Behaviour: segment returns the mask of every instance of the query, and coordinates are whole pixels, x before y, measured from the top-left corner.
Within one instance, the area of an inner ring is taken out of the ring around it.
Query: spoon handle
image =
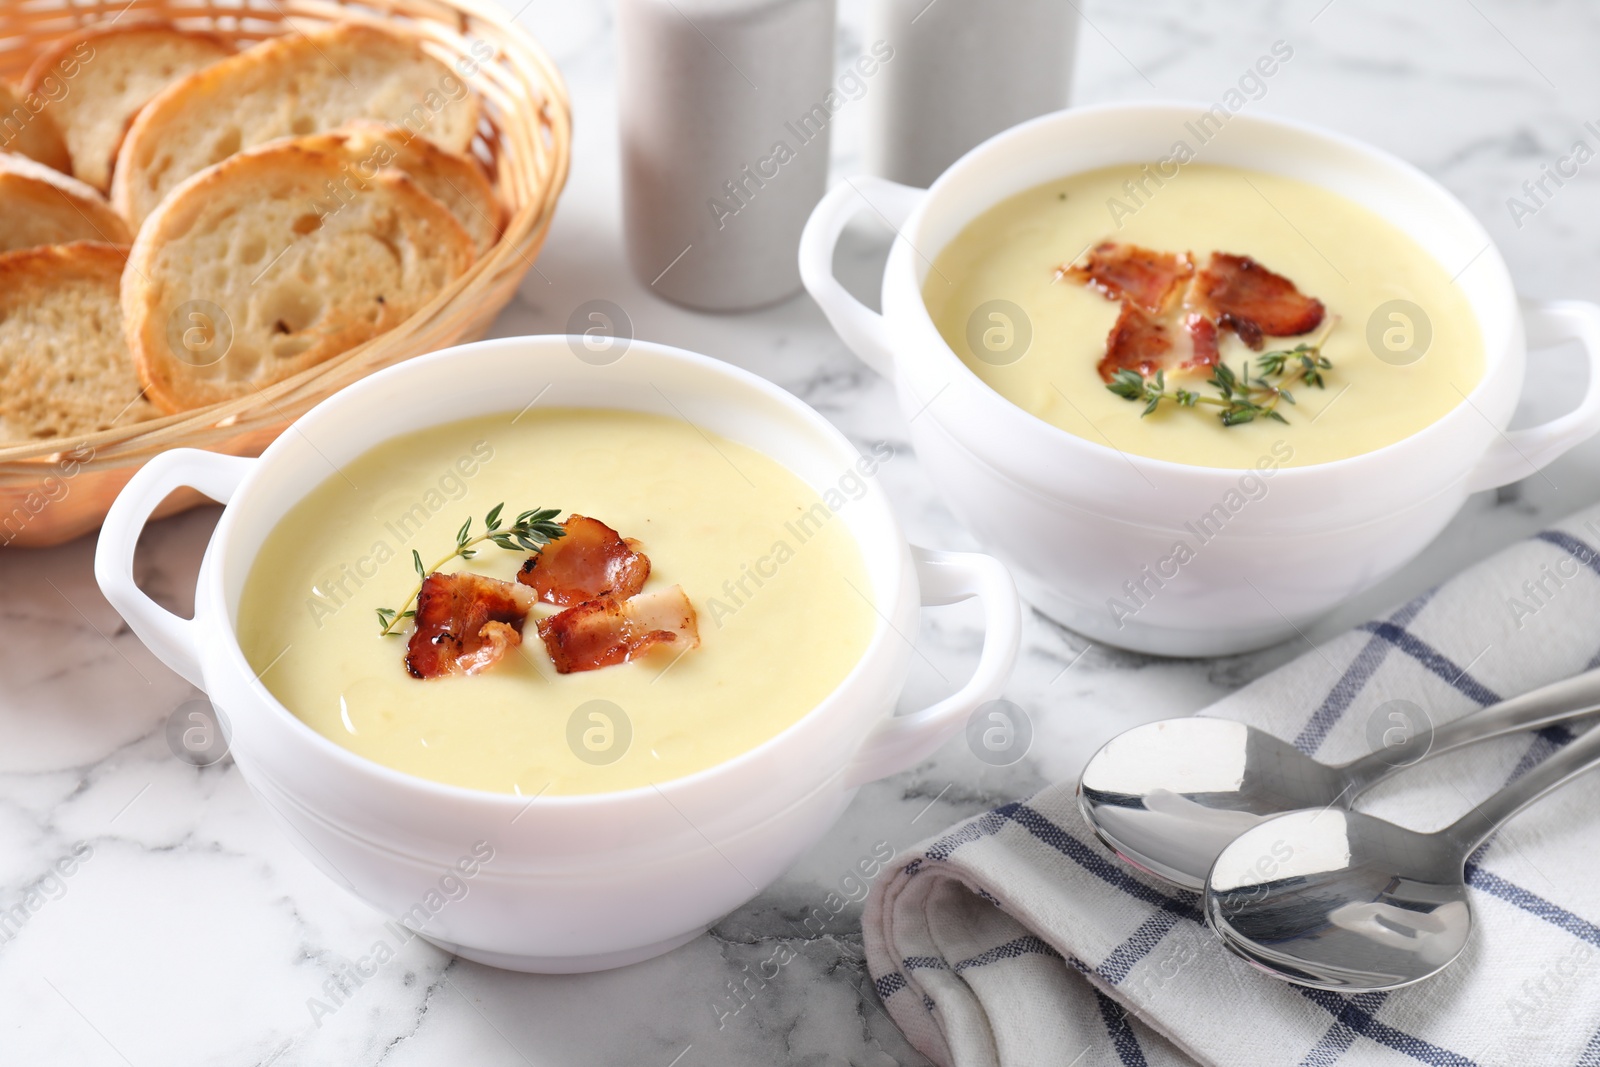
[[[1358,793],[1392,774],[1425,758],[1479,741],[1519,731],[1545,726],[1600,710],[1600,667],[1488,706],[1430,730],[1419,731],[1398,744],[1385,747],[1346,765],[1344,770],[1355,785],[1354,793]]]
[[[1523,809],[1572,779],[1600,765],[1600,726],[1592,728],[1500,791],[1476,806],[1472,811],[1441,831],[1459,844],[1464,854],[1469,854],[1491,834]]]

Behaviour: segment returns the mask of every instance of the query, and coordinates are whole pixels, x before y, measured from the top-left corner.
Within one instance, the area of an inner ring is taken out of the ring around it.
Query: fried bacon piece
[[[1189,357],[1181,363],[1185,367],[1207,367],[1216,365],[1220,361],[1216,322],[1198,313],[1191,313],[1185,317],[1185,329],[1190,346]]]
[[[1150,377],[1166,366],[1166,357],[1173,349],[1173,339],[1166,322],[1129,301],[1123,301],[1119,317],[1107,337],[1106,353],[1097,368],[1103,380],[1109,384],[1119,370],[1135,370],[1143,377]]]
[[[1325,308],[1320,301],[1302,294],[1290,280],[1267,269],[1249,257],[1213,251],[1204,269],[1195,276],[1184,303],[1191,310],[1212,319],[1223,329],[1231,329],[1252,349],[1261,350],[1264,336],[1285,337],[1301,335],[1316,329],[1324,320]]]
[[[623,539],[617,531],[595,519],[575,514],[561,524],[567,533],[525,561],[517,577],[518,582],[534,589],[540,601],[564,606],[579,604],[608,594],[624,600],[640,592],[650,572],[650,559],[638,550],[639,543],[631,539]]]
[[[1107,338],[1106,353],[1097,368],[1103,380],[1110,383],[1118,370],[1133,369],[1143,377],[1150,378],[1159,370],[1171,370],[1174,366],[1186,368],[1214,366],[1219,360],[1217,325],[1203,315],[1192,313],[1183,318],[1183,333],[1175,335],[1167,318],[1154,316],[1124,300],[1121,313]]]
[[[1129,244],[1107,241],[1090,250],[1086,264],[1061,267],[1058,275],[1099,291],[1109,299],[1129,301],[1150,314],[1158,314],[1163,311],[1180,283],[1191,276],[1194,270],[1191,258],[1186,254],[1156,251]]]
[[[564,674],[597,669],[634,660],[659,643],[681,644],[690,650],[699,644],[696,612],[680,585],[623,599],[608,595],[573,606],[538,623],[538,631],[558,672]]]
[[[488,669],[521,643],[523,625],[536,600],[534,592],[519,585],[470,573],[448,574],[436,571],[424,580],[416,601],[415,627],[408,644],[405,664],[412,677],[432,678],[458,674],[476,674]]]

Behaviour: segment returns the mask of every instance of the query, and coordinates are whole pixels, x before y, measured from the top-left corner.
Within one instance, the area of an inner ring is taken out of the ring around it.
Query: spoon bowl
[[[1106,744],[1088,763],[1079,782],[1079,804],[1100,840],[1127,862],[1169,882],[1199,891],[1217,855],[1240,834],[1283,811],[1326,807],[1350,787],[1336,769],[1315,760],[1268,733],[1235,721],[1197,716],[1149,723],[1125,732]]]
[[[1333,809],[1300,811],[1263,821],[1224,849],[1212,871],[1205,904],[1207,919],[1230,950],[1276,976],[1319,989],[1374,991],[1393,989],[1423,980],[1449,965],[1464,949],[1472,924],[1459,847],[1450,837],[1415,832],[1362,813]]]

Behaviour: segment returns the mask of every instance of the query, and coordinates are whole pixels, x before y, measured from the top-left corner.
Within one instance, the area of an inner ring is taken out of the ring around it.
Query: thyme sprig
[[[501,513],[504,506],[503,502],[489,511],[484,520],[484,532],[473,537],[471,530],[473,520],[470,516],[457,531],[454,549],[431,567],[425,567],[418,551],[413,549],[413,563],[419,580],[399,609],[378,607],[376,611],[381,628],[379,636],[391,636],[398,632],[395,628],[402,620],[414,617],[415,611],[409,608],[419,595],[426,578],[456,558],[471,559],[478,553],[475,546],[487,541],[505,550],[521,550],[538,554],[543,546],[565,535],[564,527],[554,521],[560,509],[535,509],[521,512],[510,525],[502,529]]]
[[[1267,352],[1256,358],[1254,375],[1251,360],[1245,360],[1239,373],[1220,361],[1207,381],[1220,395],[1211,397],[1181,387],[1167,392],[1164,370],[1147,379],[1133,369],[1118,370],[1106,388],[1126,400],[1144,402],[1141,418],[1153,413],[1163,401],[1171,401],[1179,407],[1192,408],[1202,405],[1220,407],[1219,417],[1224,426],[1236,426],[1264,417],[1288,424],[1278,407],[1280,402],[1297,403],[1288,386],[1303,383],[1310,387],[1327,388],[1323,372],[1332,368],[1332,362],[1321,352],[1333,322],[1317,338],[1286,349]]]

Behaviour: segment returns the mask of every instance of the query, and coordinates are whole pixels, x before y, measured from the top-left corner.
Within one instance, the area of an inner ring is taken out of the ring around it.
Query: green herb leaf
[[[1140,399],[1144,396],[1146,389],[1146,384],[1143,378],[1135,371],[1124,369],[1116,372],[1107,387],[1112,393],[1130,400]]]
[[[1265,417],[1288,425],[1288,421],[1278,409],[1279,403],[1297,404],[1289,386],[1302,382],[1311,387],[1327,388],[1323,372],[1332,368],[1332,363],[1322,352],[1322,347],[1338,320],[1331,317],[1317,337],[1288,349],[1270,351],[1244,361],[1238,372],[1221,361],[1213,366],[1207,383],[1219,395],[1209,396],[1181,387],[1169,393],[1166,388],[1164,370],[1158,370],[1149,380],[1130,368],[1115,372],[1106,389],[1127,400],[1142,402],[1141,418],[1156,412],[1162,400],[1171,400],[1179,407],[1193,408],[1203,405],[1219,408],[1218,414],[1223,426],[1237,426]],[[1252,361],[1257,373],[1252,375]]]
[[[402,620],[415,617],[415,610],[409,608],[419,595],[428,575],[438,571],[455,558],[472,559],[478,554],[475,546],[487,541],[504,550],[518,549],[537,554],[544,546],[565,535],[565,529],[555,520],[561,509],[534,509],[522,512],[513,524],[502,529],[503,501],[490,510],[484,519],[485,532],[475,537],[471,535],[472,518],[468,518],[456,533],[454,550],[430,568],[425,567],[417,549],[412,551],[414,567],[419,580],[400,610],[389,608],[376,608],[381,636],[393,636],[398,623]]]

